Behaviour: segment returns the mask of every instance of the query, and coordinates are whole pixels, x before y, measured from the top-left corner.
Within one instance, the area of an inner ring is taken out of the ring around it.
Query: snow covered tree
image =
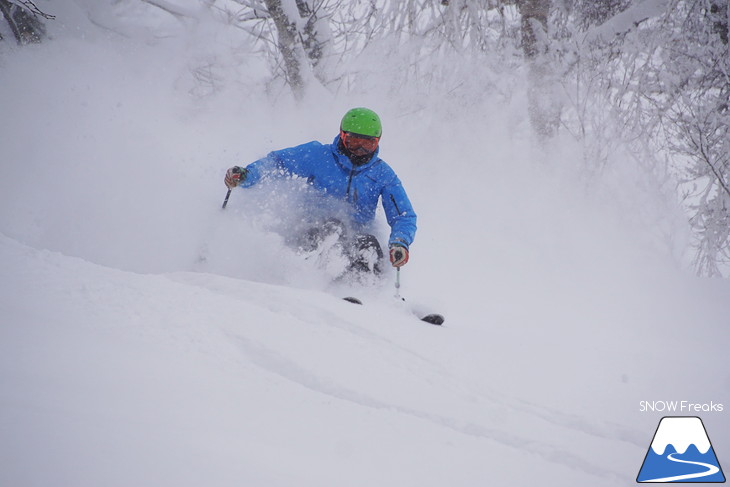
[[[698,234],[696,265],[702,275],[721,276],[723,267],[730,263],[730,48],[727,35],[728,18],[730,14],[727,0],[701,0],[692,2],[679,2],[666,20],[671,26],[666,48],[660,53],[665,68],[657,74],[668,96],[660,101],[666,102],[666,111],[662,114],[669,148],[677,158],[688,160],[687,164],[682,166],[688,206],[692,211],[691,224]]]
[[[296,99],[302,99],[304,91],[304,80],[302,74],[304,67],[304,50],[301,42],[294,12],[289,8],[294,0],[264,0],[267,11],[276,28],[278,38],[277,47],[283,59],[286,79],[293,92]]]
[[[601,25],[628,7],[629,0],[578,0],[570,4],[566,3],[564,7],[573,10],[575,13],[576,26],[585,30],[593,26]]]
[[[540,137],[550,137],[554,135],[560,122],[560,105],[555,93],[556,83],[555,77],[551,68],[550,45],[548,33],[548,18],[550,14],[550,0],[516,0],[521,18],[521,41],[528,70],[528,90],[529,114],[534,129]]]
[[[296,0],[300,16],[304,21],[304,25],[301,29],[300,36],[303,47],[316,78],[325,85],[329,82],[328,61],[331,55],[333,41],[329,21],[330,14],[325,8],[325,0]]]
[[[224,20],[239,27],[250,35],[249,41],[260,44],[273,62],[274,70],[282,75],[296,99],[301,100],[309,83],[314,79],[326,86],[330,81],[330,74],[327,68],[332,42],[329,22],[331,3],[325,0],[213,0],[201,2],[217,12],[223,12]]]
[[[270,64],[270,79],[264,81],[270,94],[290,89],[295,99],[305,98],[309,86],[315,82],[333,91],[370,90],[375,77],[381,90],[385,78],[395,93],[416,78],[419,98],[433,94],[445,105],[478,106],[478,96],[494,96],[502,86],[506,100],[515,86],[502,80],[508,75],[526,81],[529,122],[536,133],[546,139],[565,129],[584,145],[586,165],[598,171],[607,163],[617,137],[632,148],[628,151],[638,164],[661,173],[673,170],[697,237],[697,269],[704,275],[719,275],[730,260],[730,154],[728,127],[730,123],[730,52],[728,48],[728,0],[216,0],[119,0],[152,5],[191,25],[205,16],[238,28],[234,44]],[[40,18],[29,0],[0,0],[4,20],[17,28],[19,12],[40,23]],[[13,31],[19,43],[41,39],[43,28],[30,21]],[[224,65],[212,55],[200,62],[204,69]],[[387,76],[370,76],[375,69]]]
[[[39,43],[45,36],[47,32],[41,18],[52,19],[53,16],[46,14],[39,10],[33,2],[29,0],[0,0],[0,12],[7,23],[18,44]],[[0,39],[3,38],[0,30]]]
[[[673,0],[659,16],[649,19],[628,38],[632,41],[648,41],[649,47],[639,55],[630,55],[625,73],[632,73],[632,90],[622,99],[624,120],[633,120],[647,135],[656,136],[657,149],[666,155],[678,177],[685,205],[690,212],[690,221],[696,236],[695,266],[701,275],[720,276],[730,261],[730,130],[730,52],[727,39],[728,0]]]
[[[569,12],[574,18],[567,29],[572,29],[563,65],[574,76],[573,89],[568,90],[574,103],[574,131],[581,139],[602,138],[602,146],[595,148],[593,162],[605,159],[609,141],[616,135],[631,145],[639,163],[649,165],[662,163],[675,175],[697,239],[696,268],[701,275],[719,276],[730,261],[730,110],[730,54],[727,36],[728,0],[673,0],[667,3],[606,3],[607,9],[582,9]]]

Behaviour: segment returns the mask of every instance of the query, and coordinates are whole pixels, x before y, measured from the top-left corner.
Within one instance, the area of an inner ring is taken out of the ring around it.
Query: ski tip
[[[429,314],[421,318],[422,321],[435,325],[441,325],[444,323],[445,319],[443,315],[439,314]]]
[[[362,301],[359,299],[354,297],[348,296],[349,297],[344,297],[343,300],[355,304],[362,305]]]

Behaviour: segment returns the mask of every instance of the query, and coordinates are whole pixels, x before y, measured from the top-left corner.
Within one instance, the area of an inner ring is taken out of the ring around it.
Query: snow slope
[[[423,325],[404,312],[381,305],[358,308],[322,293],[254,283],[208,274],[141,275],[95,265],[56,253],[31,249],[4,238],[1,244],[5,275],[14,285],[3,297],[3,405],[3,485],[162,485],[362,485],[469,484],[492,477],[525,486],[532,478],[611,480],[622,473],[572,451],[571,442],[603,448],[603,432],[587,433],[560,415],[471,384],[447,365],[458,351],[459,339],[444,329]],[[529,457],[529,471],[519,467]]]
[[[243,63],[252,73],[242,85],[234,68],[224,72],[221,90],[202,98],[189,78],[190,68],[227,38],[196,51],[176,37],[164,42],[130,30],[126,38],[97,28],[105,22],[122,22],[111,9],[79,1],[59,14],[53,43],[0,52],[0,158],[0,485],[24,486],[433,485],[622,485],[633,482],[661,413],[639,413],[641,399],[730,403],[726,351],[730,310],[730,287],[726,282],[698,280],[679,268],[674,256],[684,240],[665,198],[648,190],[647,175],[624,163],[618,148],[614,169],[597,181],[583,177],[579,150],[566,140],[544,149],[530,142],[521,97],[506,105],[492,99],[457,111],[438,99],[422,99],[410,89],[389,96],[386,73],[368,94],[311,95],[301,106],[260,96],[255,58]],[[411,302],[428,302],[448,315],[444,328],[423,324],[392,300],[392,274],[380,288],[356,291],[367,301],[361,308],[341,301],[322,273],[287,249],[275,230],[286,207],[269,189],[236,190],[226,211],[221,211],[224,168],[253,160],[270,150],[314,139],[330,141],[343,111],[358,104],[372,106],[385,121],[382,155],[397,169],[419,214],[419,232],[402,279],[402,293]],[[717,432],[730,431],[726,412],[703,415],[721,464],[730,446]],[[670,248],[656,236],[669,229],[675,241]],[[222,50],[218,64],[241,59]]]

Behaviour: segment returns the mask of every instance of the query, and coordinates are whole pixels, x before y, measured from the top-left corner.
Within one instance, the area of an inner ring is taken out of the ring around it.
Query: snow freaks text
[[[639,412],[660,412],[683,413],[716,412],[723,412],[724,408],[723,403],[716,403],[712,401],[708,403],[697,403],[685,400],[677,401],[678,400],[670,401],[661,400],[657,401],[648,401],[642,400],[639,404]]]

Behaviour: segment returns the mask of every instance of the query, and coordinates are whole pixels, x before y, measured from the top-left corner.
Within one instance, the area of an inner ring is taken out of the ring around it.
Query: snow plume
[[[133,35],[101,25],[100,16],[140,20],[131,2],[75,2],[58,8],[52,41],[20,49],[0,45],[0,276],[0,485],[214,485],[521,485],[610,486],[633,481],[658,418],[638,411],[638,401],[677,396],[697,401],[727,402],[727,343],[730,291],[726,282],[699,280],[678,269],[671,252],[657,245],[652,215],[662,214],[662,196],[641,187],[648,176],[633,170],[629,159],[600,175],[585,176],[581,149],[568,140],[541,147],[530,138],[519,74],[489,78],[498,89],[484,92],[473,79],[441,97],[412,78],[397,91],[388,76],[373,69],[368,92],[311,93],[300,105],[262,81],[259,59],[226,50],[225,31],[204,49],[192,49],[189,37]],[[380,289],[357,290],[365,305],[345,304],[320,271],[289,248],[286,234],[301,220],[299,194],[286,185],[235,190],[223,211],[225,169],[257,160],[272,150],[315,140],[331,142],[346,109],[366,105],[379,113],[385,125],[380,154],[399,174],[419,216],[419,230],[399,279],[407,305],[427,303],[448,316],[444,328],[423,324],[392,298],[395,273],[389,268]],[[195,90],[190,67],[209,60],[217,81],[211,91]],[[726,416],[710,414],[702,418],[712,431],[730,431]]]
[[[211,233],[201,236],[200,257],[195,269],[270,283],[281,283],[318,289],[327,287],[330,280],[344,272],[347,262],[340,258],[329,267],[317,260],[318,255],[309,253],[304,240],[307,233],[316,227],[320,227],[328,218],[335,218],[343,222],[348,222],[347,209],[343,201],[325,197],[313,191],[306,181],[299,178],[268,178],[252,188],[234,190],[224,213],[217,209],[211,216],[211,223],[207,225]]]

